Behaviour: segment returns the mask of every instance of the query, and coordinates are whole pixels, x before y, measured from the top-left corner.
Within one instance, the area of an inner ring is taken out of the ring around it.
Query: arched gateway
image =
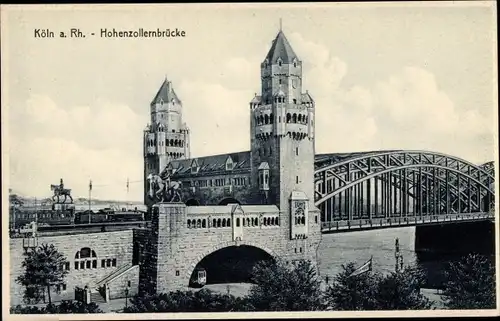
[[[295,260],[306,259],[316,263],[316,253],[321,239],[320,224],[314,219],[306,219],[306,226],[301,231],[301,237],[297,237],[295,222],[291,219],[296,213],[280,210],[276,205],[244,205],[232,204],[225,206],[187,206],[182,203],[162,203],[154,206],[152,212],[152,230],[148,237],[144,253],[141,257],[140,283],[141,291],[156,292],[166,292],[186,289],[192,283],[193,273],[200,267],[207,272],[207,283],[245,282],[249,280],[253,266],[259,261],[281,259],[291,262]],[[208,218],[205,227],[188,228],[188,221],[197,220],[202,217]],[[221,226],[212,224],[214,218],[227,220],[232,224]],[[279,224],[272,225],[264,224],[270,217],[280,217]],[[304,215],[319,215],[318,210],[305,208]],[[256,224],[242,224],[247,221],[251,221]]]
[[[190,287],[199,286],[198,277],[198,271],[203,270],[206,275],[206,284],[250,282],[253,268],[260,262],[265,261],[274,261],[276,256],[273,251],[255,244],[251,245],[244,244],[236,245],[232,242],[217,245],[213,251],[207,251],[207,254],[198,257],[193,260],[187,271],[188,278]]]

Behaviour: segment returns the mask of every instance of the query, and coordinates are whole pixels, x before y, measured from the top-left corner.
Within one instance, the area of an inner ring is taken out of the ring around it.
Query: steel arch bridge
[[[321,211],[322,231],[325,233],[341,231],[428,224],[441,224],[459,221],[494,220],[494,163],[489,162],[479,166],[462,159],[441,153],[425,151],[398,151],[380,151],[345,154],[321,154],[315,156],[315,204]]]

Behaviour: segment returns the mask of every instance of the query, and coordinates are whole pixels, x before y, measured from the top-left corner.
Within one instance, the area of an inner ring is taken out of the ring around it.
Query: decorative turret
[[[151,123],[147,125],[144,131],[144,148],[145,166],[144,170],[145,192],[145,196],[147,189],[147,178],[150,175],[159,175],[166,167],[171,160],[190,158],[190,150],[189,129],[182,119],[182,102],[177,95],[171,82],[166,77],[157,93],[154,97],[150,104]],[[145,199],[146,204],[150,203]]]

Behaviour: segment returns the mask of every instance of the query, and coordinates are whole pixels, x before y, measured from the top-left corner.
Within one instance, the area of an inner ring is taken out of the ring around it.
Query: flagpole
[[[399,265],[400,257],[399,244],[399,240],[400,239],[396,238],[395,243],[395,261],[396,259],[395,267],[395,271],[398,272],[399,272],[400,268],[400,263]]]
[[[91,221],[91,198],[92,184],[92,180],[90,180],[89,185],[89,212],[88,222],[90,225]]]
[[[128,204],[129,200],[129,179],[127,176],[127,186],[126,184],[127,189],[126,204],[126,208],[127,212],[129,209],[129,205],[128,207],[129,203]]]
[[[38,223],[38,219],[37,206],[37,199],[35,196],[35,221],[36,225]]]

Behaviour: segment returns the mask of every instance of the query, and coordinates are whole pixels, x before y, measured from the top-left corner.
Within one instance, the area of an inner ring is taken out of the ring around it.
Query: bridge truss
[[[459,158],[439,153],[424,151],[382,151],[348,155],[340,158],[335,155],[317,155],[315,165],[315,204],[321,210],[322,232],[330,232],[393,226],[445,223],[460,220],[479,220],[492,219],[494,215],[494,167],[492,162],[478,166]]]

